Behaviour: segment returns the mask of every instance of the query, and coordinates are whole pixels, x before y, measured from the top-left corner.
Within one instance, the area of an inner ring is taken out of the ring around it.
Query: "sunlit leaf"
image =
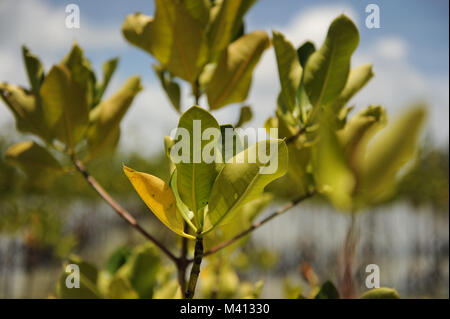
[[[233,39],[242,26],[242,21],[243,17],[248,10],[257,0],[223,0],[218,4],[219,8],[215,15],[208,32],[208,36],[209,46],[211,51],[210,56],[210,60],[213,61],[217,60],[221,56],[222,52]]]
[[[264,31],[256,31],[241,37],[230,44],[222,54],[212,77],[207,87],[206,92],[210,108],[214,110],[231,103],[243,102],[247,97],[250,88],[253,70],[260,58],[263,52],[269,45],[269,38]]]
[[[152,298],[154,288],[156,284],[156,279],[157,273],[161,266],[160,258],[158,252],[154,246],[150,244],[146,244],[135,248],[127,261],[117,272],[115,276],[117,278],[124,278],[130,283],[132,288],[138,293],[140,298]],[[122,282],[121,289],[125,288]],[[127,292],[128,296],[130,293],[128,290]]]
[[[215,129],[218,133],[220,128],[214,117],[207,111],[197,106],[193,106],[184,113],[180,118],[178,128],[187,132],[189,136],[179,135],[175,140],[175,144],[183,146],[182,152],[189,152],[185,159],[181,159],[176,163],[177,171],[177,183],[180,196],[183,201],[195,215],[201,226],[201,216],[196,215],[198,211],[207,205],[213,183],[217,175],[214,160],[209,163],[205,162],[204,150],[208,145],[213,146],[217,143],[219,136],[206,136],[202,139],[204,132],[208,129]],[[214,151],[212,147],[210,151]]]
[[[372,71],[372,64],[366,64],[355,68],[351,70],[344,88],[337,98],[324,107],[336,114],[338,114],[345,105],[359,90],[365,86],[374,75]]]
[[[119,137],[119,124],[130,106],[137,93],[142,89],[139,77],[134,76],[129,78],[123,86],[109,98],[104,100],[90,112],[90,120],[91,124],[88,130],[88,148],[92,154],[99,152],[109,145],[115,145]]]
[[[0,83],[0,96],[2,99],[12,112],[16,121],[16,128],[20,131],[26,133],[32,133],[39,136],[45,140],[49,140],[49,130],[46,126],[43,119],[43,111],[35,95],[21,87],[5,83]]]
[[[364,160],[363,158],[365,154],[366,146],[372,136],[385,125],[387,120],[384,108],[380,106],[369,106],[368,108],[361,111],[357,114],[351,117],[347,124],[337,134],[345,150],[348,162],[353,170],[359,171],[360,165]]]
[[[177,207],[180,213],[189,226],[193,229],[194,233],[197,232],[197,228],[193,223],[194,214],[182,201],[178,191],[177,182],[177,170],[175,169],[171,177],[170,182],[170,186],[174,194],[176,202]]]
[[[329,28],[327,36],[325,41],[321,48],[313,53],[307,61],[304,70],[304,87],[313,106],[322,105],[326,104],[338,96],[346,84],[350,68],[350,59],[359,42],[359,36],[357,28],[351,20],[343,14],[333,21]]]
[[[83,90],[86,97],[87,103],[90,108],[94,102],[96,85],[96,78],[89,61],[85,58],[82,49],[75,43],[72,48],[70,52],[65,56],[61,62],[61,64],[65,65],[69,70],[71,75],[72,80]]]
[[[382,287],[380,288],[375,288],[367,291],[359,298],[364,299],[400,299],[400,297],[398,293],[395,289]]]
[[[285,174],[288,166],[288,156],[286,144],[281,140],[270,139],[256,143],[231,159],[225,164],[214,183],[212,190],[207,214],[211,229],[220,223],[228,214],[227,220],[231,219],[235,211],[243,205],[259,197],[263,193],[264,189],[269,183]],[[270,155],[266,155],[270,149]],[[265,160],[262,156],[268,157]]]
[[[186,9],[191,15],[194,18],[201,23],[202,26],[205,27],[209,21],[210,15],[209,11],[210,9],[210,5],[208,0],[183,0],[183,3],[186,8]]]
[[[410,109],[392,123],[376,137],[374,142],[369,145],[366,154],[365,159],[362,161],[361,184],[359,188],[360,196],[365,203],[370,202],[374,203],[382,200],[392,192],[396,183],[396,178],[400,169],[413,157],[416,149],[420,131],[425,118],[425,111],[424,107],[418,106]]]
[[[168,184],[167,184],[162,180],[155,176],[148,174],[136,171],[123,165],[124,172],[141,198],[160,221],[177,234],[189,238],[195,238],[192,236],[184,233],[184,225],[183,218],[177,210],[175,198],[173,193]]]
[[[296,51],[292,44],[279,32],[273,31],[273,44],[276,56],[279,77],[281,85],[281,97],[285,105],[287,105],[288,109],[292,111],[297,105],[297,91],[298,91],[302,74],[302,69],[299,62]]]
[[[319,134],[319,141],[313,149],[313,161],[312,159],[314,177],[317,184],[318,191],[327,196],[334,205],[339,209],[343,211],[347,211],[351,209],[352,201],[351,195],[355,184],[354,176],[346,160],[345,152],[336,135],[325,123],[322,123]]]
[[[143,15],[139,13],[127,16],[122,28],[123,33],[126,39],[131,43],[149,52],[169,71],[173,74],[192,83],[196,80],[207,60],[208,54],[208,50],[206,38],[201,23],[190,14],[181,1],[175,1],[155,0],[156,10],[154,19]]]
[[[120,277],[116,277],[111,280],[111,281],[108,286],[107,292],[106,294],[106,298],[113,299],[137,299],[140,297],[138,293],[134,290],[131,284],[127,279]]]
[[[84,261],[78,256],[72,255],[63,266],[63,270],[57,285],[57,297],[64,299],[97,299],[102,297],[97,287],[98,273],[96,267]],[[73,272],[66,272],[66,268],[68,264],[73,264],[79,267],[80,274],[79,279],[80,284],[79,288],[68,288],[66,284],[66,280],[68,276],[72,275],[74,278]]]

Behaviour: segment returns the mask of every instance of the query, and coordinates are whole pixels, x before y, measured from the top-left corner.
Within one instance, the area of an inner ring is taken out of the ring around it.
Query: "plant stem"
[[[188,299],[192,299],[194,296],[196,286],[197,282],[200,272],[200,268],[203,256],[203,238],[201,237],[197,237],[196,239],[194,255],[193,264],[191,270],[190,276],[187,289],[185,294],[185,298]]]
[[[298,198],[291,201],[273,213],[262,220],[252,225],[247,229],[238,234],[232,238],[219,244],[214,247],[203,253],[203,256],[207,256],[217,252],[222,249],[230,245],[248,234],[252,232],[266,223],[277,216],[281,215],[298,204],[304,200],[313,196],[315,192],[310,192]]]
[[[188,239],[184,237],[182,237],[180,258],[178,258],[177,269],[178,275],[178,279],[181,291],[184,293],[186,288],[186,273],[187,267],[189,264],[187,257],[188,249]],[[188,228],[186,223],[186,221],[184,224],[184,230],[186,233]]]
[[[94,190],[113,208],[116,213],[141,234],[153,243],[170,259],[178,265],[178,258],[174,255],[160,242],[150,234],[142,228],[142,227],[133,216],[118,203],[109,194],[97,181],[93,176],[91,176],[82,163],[72,154],[71,158],[76,168],[82,175]]]

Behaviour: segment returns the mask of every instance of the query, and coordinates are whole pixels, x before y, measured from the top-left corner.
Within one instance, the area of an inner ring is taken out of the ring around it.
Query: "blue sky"
[[[351,103],[363,108],[369,104],[383,104],[392,116],[412,102],[419,100],[427,102],[430,107],[428,131],[441,145],[448,145],[449,83],[449,20],[449,2],[445,0],[426,1],[400,0],[369,1],[297,0],[259,0],[246,17],[247,30],[264,29],[269,33],[272,29],[282,31],[296,45],[309,38],[320,45],[333,18],[343,12],[354,19],[360,31],[360,44],[352,63],[353,67],[363,63],[374,63],[375,78]],[[0,3],[0,81],[27,84],[19,53],[21,43],[27,44],[31,50],[43,58],[46,68],[59,61],[74,40],[79,42],[97,70],[101,69],[102,60],[120,55],[121,61],[110,91],[118,87],[129,75],[138,74],[142,76],[144,87],[125,119],[122,127],[124,135],[121,145],[126,149],[152,152],[162,148],[162,136],[176,126],[177,116],[170,108],[150,67],[154,61],[150,56],[125,42],[120,34],[120,27],[126,14],[140,11],[152,16],[154,9],[153,1],[147,0],[111,1],[105,0],[74,0],[68,1],[46,0],[7,0]],[[272,114],[275,108],[275,100],[279,87],[273,50],[269,49],[265,54],[256,70],[251,92],[248,101],[257,113],[251,125],[261,127],[266,118]],[[69,30],[64,27],[65,4],[78,3],[81,13],[81,29]],[[368,3],[377,3],[380,8],[381,29],[367,29],[364,24],[366,16],[365,9]],[[239,105],[234,105],[215,113],[221,122],[235,121]],[[0,125],[5,128],[13,122],[11,115],[0,105]],[[193,102],[186,87],[183,98],[185,109]]]

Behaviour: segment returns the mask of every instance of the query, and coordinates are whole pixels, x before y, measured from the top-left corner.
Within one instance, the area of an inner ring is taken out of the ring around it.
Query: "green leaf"
[[[302,68],[299,62],[296,51],[292,44],[279,32],[273,31],[273,44],[276,56],[278,68],[279,77],[281,85],[281,97],[284,103],[290,111],[293,111],[297,105],[297,91],[298,91],[302,74]]]
[[[365,154],[366,146],[372,136],[382,128],[385,126],[387,120],[384,108],[380,106],[369,106],[368,108],[361,111],[350,119],[343,129],[337,132],[339,138],[345,150],[347,161],[355,172],[360,170],[360,164],[365,160],[362,158]]]
[[[340,298],[339,293],[334,285],[331,281],[326,281],[321,287],[319,291],[315,297],[315,299],[338,299]]]
[[[209,1],[207,0],[183,0],[183,3],[186,8],[186,10],[190,13],[192,17],[201,23],[202,27],[204,27],[208,24],[209,20],[210,13],[209,12],[210,8],[209,7]]]
[[[45,78],[40,90],[45,123],[51,130],[53,137],[64,143],[71,149],[83,138],[87,129],[89,120],[88,117],[88,108],[86,96],[83,90],[73,79],[69,70],[64,65],[57,65],[53,67]]]
[[[304,68],[308,59],[316,50],[315,46],[312,42],[308,41],[307,41],[301,45],[297,50],[297,53],[298,59],[302,68]]]
[[[207,34],[210,50],[210,61],[215,61],[219,58],[223,51],[233,39],[242,26],[242,19],[245,14],[256,1],[257,0],[223,0],[220,4],[216,15],[215,15]]]
[[[44,70],[41,62],[38,57],[34,55],[29,51],[27,47],[22,46],[22,53],[28,77],[31,86],[31,90],[36,94],[40,93],[39,92],[40,86],[43,80],[44,76]]]
[[[375,288],[367,291],[359,298],[364,299],[400,299],[400,297],[398,293],[395,289],[382,287],[380,288]]]
[[[32,180],[36,182],[46,180],[50,177],[62,172],[62,168],[58,161],[44,148],[33,141],[28,141],[24,142],[20,142],[11,146],[5,153],[5,158],[10,162],[17,166]]]
[[[173,76],[166,70],[162,66],[158,65],[153,65],[154,70],[157,74],[163,88],[171,103],[179,114],[181,110],[181,104],[180,100],[181,98],[180,87],[178,83],[173,80]]]
[[[111,281],[108,286],[108,288],[106,294],[106,298],[111,299],[137,299],[140,297],[138,293],[134,290],[130,282],[126,279],[120,277],[116,277],[111,280]]]
[[[127,16],[122,29],[124,36],[129,42],[142,48],[150,53],[169,71],[173,74],[194,84],[203,67],[207,61],[208,53],[207,41],[201,23],[190,14],[182,2],[176,1],[155,0],[156,10],[154,19],[146,17],[139,13]]]
[[[273,196],[269,193],[263,193],[261,196],[237,209],[234,218],[227,223],[222,222],[222,224],[216,227],[213,232],[211,232],[205,237],[204,244],[206,250],[230,239],[250,227],[252,223],[255,219],[272,200]],[[249,238],[245,236],[231,245],[230,245],[221,252],[224,254],[230,253],[233,251]]]
[[[103,64],[103,77],[102,82],[98,83],[97,84],[95,90],[95,95],[94,102],[92,106],[96,106],[100,102],[107,87],[117,67],[119,58],[114,58],[107,61]]]
[[[333,100],[340,94],[346,83],[350,68],[350,62],[351,56],[358,44],[359,40],[358,30],[352,21],[343,14],[333,21],[329,28],[325,42],[320,49],[312,54],[307,61],[304,71],[304,78],[303,83],[308,96],[313,106],[321,106],[326,104]]]
[[[152,298],[154,288],[156,284],[156,276],[161,266],[161,263],[159,255],[155,247],[149,243],[135,248],[127,261],[116,273],[116,278],[123,278],[127,280],[138,294],[140,298]]]
[[[16,128],[20,131],[26,133],[32,133],[47,141],[49,140],[49,130],[46,126],[43,119],[43,111],[35,95],[21,87],[4,83],[0,83],[0,96],[2,99],[12,112],[16,121]]]
[[[355,183],[355,178],[347,162],[343,146],[340,143],[335,133],[325,122],[321,124],[319,134],[319,141],[313,148],[312,160],[314,177],[316,182],[318,191],[327,196],[334,205],[340,210],[347,211],[352,208],[352,200],[351,196]]]
[[[176,139],[175,145],[172,150],[178,145],[183,147],[182,153],[189,152],[188,156],[176,161],[172,158],[176,165],[177,169],[177,181],[178,189],[181,199],[194,213],[197,219],[197,226],[201,227],[202,223],[202,218],[198,214],[201,209],[207,205],[213,183],[217,175],[214,161],[207,163],[203,155],[205,147],[209,146],[216,146],[219,136],[207,136],[203,139],[204,132],[208,129],[215,129],[218,133],[220,128],[214,117],[207,111],[197,106],[193,106],[184,113],[180,118],[178,128],[187,132],[189,136],[179,135]],[[216,147],[213,147],[209,150],[213,150]]]
[[[194,233],[198,232],[197,231],[197,227],[193,224],[192,220],[194,217],[194,213],[191,211],[189,209],[182,201],[178,191],[177,182],[177,170],[175,169],[171,177],[170,182],[170,186],[174,194],[176,202],[177,207],[179,212],[182,216],[188,225],[193,229]]]
[[[227,162],[231,158],[235,156],[239,153],[245,150],[243,138],[239,134],[237,130],[231,125],[227,123],[227,125],[220,125],[221,135],[220,144],[217,145],[220,151],[223,163]],[[219,172],[223,165],[219,165],[220,167]]]
[[[98,273],[96,267],[84,261],[79,257],[72,254],[64,265],[62,273],[58,282],[57,289],[57,297],[64,299],[97,299],[102,297],[97,287]],[[78,266],[80,271],[80,288],[68,288],[66,284],[66,280],[72,273],[66,271],[66,267],[70,264],[74,264]]]
[[[285,141],[270,139],[256,143],[231,159],[226,163],[216,179],[212,188],[207,217],[211,227],[203,233],[206,233],[222,222],[228,214],[227,221],[233,217],[233,212],[237,211],[243,205],[261,196],[265,188],[269,183],[285,174],[288,166],[288,153]],[[261,155],[266,156],[265,149],[266,153],[270,149],[270,153],[265,160]]]
[[[326,106],[324,107],[337,115],[345,105],[359,90],[365,86],[374,75],[372,71],[372,64],[367,64],[354,68],[356,69],[351,70],[346,84],[344,88],[337,98]]]
[[[92,155],[105,149],[111,145],[115,145],[119,137],[119,126],[122,119],[137,94],[142,88],[139,77],[133,76],[128,79],[121,88],[110,97],[108,99],[104,100],[90,112],[90,120],[91,124],[88,130],[87,136],[88,140],[88,148],[91,154]]]
[[[123,165],[124,171],[138,194],[152,212],[161,222],[178,235],[193,239],[194,237],[185,233],[184,230],[184,223],[183,218],[177,209],[175,198],[173,193],[168,184],[167,184],[162,180],[155,176],[148,174],[136,171]]]
[[[136,46],[152,54],[152,50],[151,43],[152,39],[150,35],[150,28],[154,20],[153,17],[149,17],[139,12],[133,14],[127,15],[122,26],[122,33],[127,41]]]
[[[124,265],[129,258],[131,254],[132,250],[127,246],[122,246],[117,249],[112,253],[107,262],[105,267],[105,271],[110,275],[114,275],[121,266]]]
[[[235,126],[236,127],[242,127],[243,125],[251,120],[253,116],[250,106],[242,106],[240,110],[240,113],[238,121]]]
[[[396,178],[400,169],[412,158],[416,150],[420,130],[424,121],[426,112],[424,107],[420,106],[416,106],[411,108],[379,134],[370,146],[369,146],[365,157],[361,165],[361,185],[359,190],[361,199],[364,203],[375,203],[384,199],[391,194],[396,184]]]
[[[85,58],[82,49],[75,43],[72,48],[70,52],[65,56],[61,62],[61,64],[65,65],[69,70],[73,81],[83,90],[86,97],[89,108],[91,107],[94,101],[95,96],[95,92],[96,78],[89,61]]]
[[[229,45],[220,58],[218,64],[210,81],[207,87],[206,92],[210,108],[214,110],[231,103],[243,102],[247,97],[250,88],[253,69],[258,62],[263,52],[270,44],[269,38],[264,31],[256,31],[243,36]]]

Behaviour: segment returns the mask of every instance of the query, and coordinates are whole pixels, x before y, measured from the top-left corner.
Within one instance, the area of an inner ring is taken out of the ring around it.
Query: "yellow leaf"
[[[136,171],[123,165],[123,168],[126,175],[139,195],[145,203],[161,222],[174,232],[181,236],[188,238],[195,239],[195,237],[184,232],[184,222],[183,218],[176,208],[175,196],[167,183],[155,176],[148,174]]]

